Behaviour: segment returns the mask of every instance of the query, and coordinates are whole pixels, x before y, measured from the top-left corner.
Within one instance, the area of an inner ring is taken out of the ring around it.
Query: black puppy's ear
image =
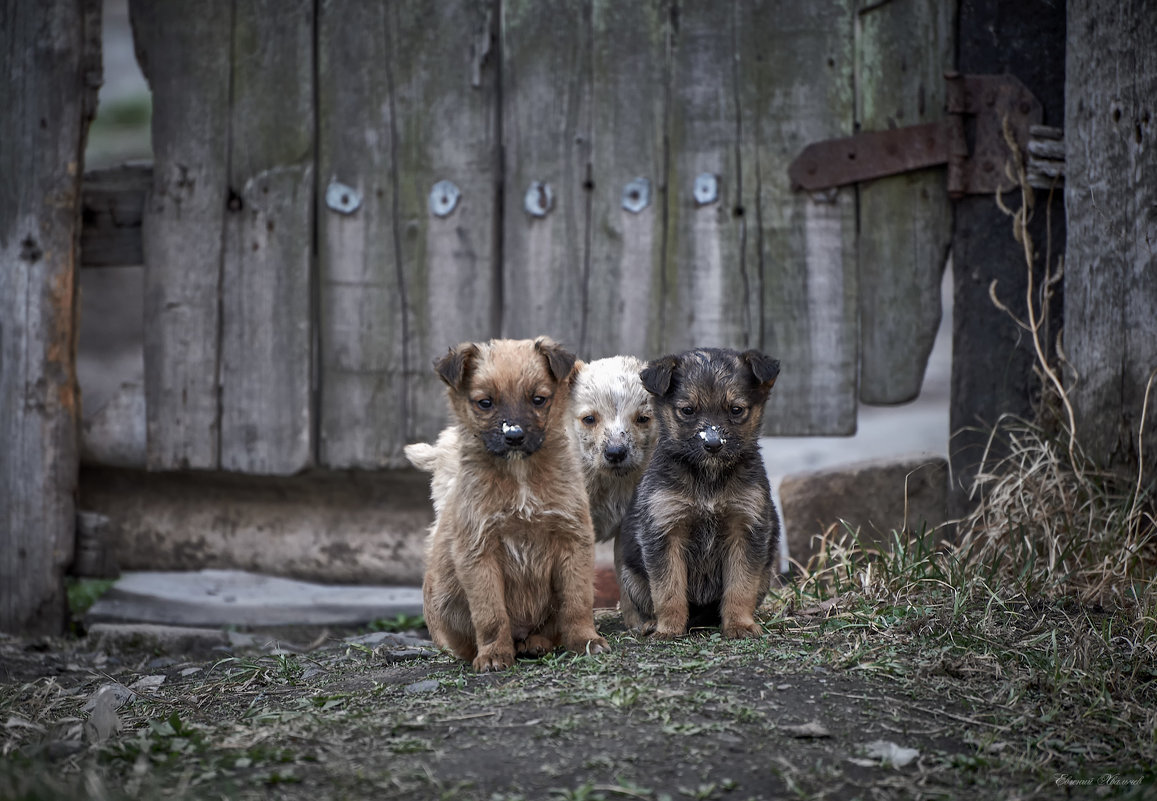
[[[446,384],[456,391],[461,391],[479,355],[479,347],[474,343],[464,343],[449,349],[448,353],[435,361],[434,366],[437,373]]]
[[[549,369],[556,382],[561,382],[569,376],[574,368],[576,360],[576,355],[566,350],[548,337],[543,336],[536,339],[534,344],[537,351],[544,355],[547,361]]]
[[[742,354],[742,357],[752,371],[757,384],[767,390],[771,389],[774,384],[779,373],[780,365],[779,361],[768,356],[757,350],[748,350]]]
[[[650,362],[640,373],[640,377],[645,389],[652,394],[658,397],[662,397],[667,394],[671,387],[674,371],[677,365],[677,356],[665,356]]]

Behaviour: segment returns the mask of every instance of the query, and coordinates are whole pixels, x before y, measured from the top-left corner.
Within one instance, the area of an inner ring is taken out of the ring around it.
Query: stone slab
[[[417,615],[422,613],[421,588],[405,586],[351,586],[318,584],[236,570],[207,569],[194,572],[126,572],[116,584],[90,608],[86,619],[91,623],[117,623],[134,622],[186,626],[206,626],[359,625],[378,618],[391,618],[400,614]]]
[[[910,456],[859,462],[838,467],[785,476],[779,486],[786,542],[791,559],[804,564],[815,552],[819,537],[834,526],[841,535],[847,526],[859,530],[862,543],[888,543],[892,530],[916,532],[941,526],[947,519],[948,472],[946,459],[940,455],[918,454]]]

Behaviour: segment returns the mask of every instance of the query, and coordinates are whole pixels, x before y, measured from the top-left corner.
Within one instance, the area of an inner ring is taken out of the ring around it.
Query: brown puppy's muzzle
[[[489,452],[497,456],[526,455],[532,454],[540,448],[545,438],[545,432],[517,421],[509,421],[503,420],[497,428],[486,431],[482,436],[484,444]]]

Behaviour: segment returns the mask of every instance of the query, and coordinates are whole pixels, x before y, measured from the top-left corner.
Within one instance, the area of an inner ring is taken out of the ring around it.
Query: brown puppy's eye
[[[596,424],[597,420],[594,415],[589,414],[581,418],[581,420],[585,425],[589,426],[593,426]]]
[[[681,414],[685,417],[691,417],[695,414],[695,410],[693,406],[687,405],[685,406],[681,406],[679,410]]]
[[[532,397],[532,401],[533,405],[541,407],[546,403],[547,399],[546,397],[540,395],[536,395]]]
[[[488,410],[492,408],[493,403],[492,399],[488,398],[482,398],[476,402],[479,408],[484,410]]]
[[[651,419],[649,415],[641,414],[636,418],[636,424],[640,425],[644,425],[650,422]]]

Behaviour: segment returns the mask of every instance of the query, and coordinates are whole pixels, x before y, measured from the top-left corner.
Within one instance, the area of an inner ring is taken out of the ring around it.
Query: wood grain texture
[[[667,64],[671,11],[671,0],[648,0],[630,3],[594,0],[592,16],[592,167],[590,265],[583,322],[576,346],[583,358],[594,359],[621,353],[650,357],[660,356],[660,307],[652,301],[661,297],[667,191],[665,171],[667,96]],[[623,197],[629,183],[640,177],[649,182],[650,202],[637,212],[624,208]]]
[[[751,277],[748,273],[743,245],[748,226],[741,210],[745,208],[741,172],[741,116],[738,81],[739,41],[738,18],[747,8],[728,3],[679,2],[676,7],[678,26],[672,33],[668,127],[669,150],[666,216],[667,259],[659,299],[662,311],[661,350],[674,353],[698,346],[749,347],[758,335],[758,323],[753,314]],[[717,198],[707,203],[696,202],[692,191],[699,175],[715,176],[718,188]]]
[[[591,4],[557,2],[546,5],[539,0],[503,0],[501,24],[502,66],[502,124],[505,159],[503,221],[503,336],[519,338],[548,334],[572,349],[583,339],[583,319],[589,303],[591,155]],[[534,182],[548,183],[553,193],[553,207],[545,216],[535,217],[524,209],[524,196]]]
[[[1072,367],[1069,380],[1080,439],[1087,453],[1102,465],[1135,470],[1141,455],[1147,476],[1151,476],[1157,459],[1157,389],[1151,389],[1143,443],[1139,439],[1146,384],[1157,369],[1157,149],[1157,55],[1149,38],[1157,28],[1157,5],[1139,0],[1116,2],[1097,1],[1068,3],[1069,40],[1066,55],[1065,122],[1066,171],[1065,204],[1069,236],[1065,269],[1065,348]]]
[[[393,76],[396,141],[394,174],[397,180],[397,225],[401,273],[406,287],[407,317],[405,375],[408,426],[404,441],[391,443],[388,462],[393,466],[407,465],[399,449],[404,442],[432,441],[447,421],[447,410],[442,398],[446,389],[432,368],[434,359],[459,342],[489,339],[499,333],[497,256],[500,216],[497,202],[500,152],[498,122],[498,4],[493,0],[447,0],[435,4],[422,0],[393,3],[387,56]],[[461,194],[451,213],[441,217],[430,210],[431,189],[443,179],[453,182]]]
[[[221,290],[221,467],[226,470],[262,474],[292,474],[312,464],[311,365],[311,274],[314,188],[313,5],[309,0],[235,0],[231,44],[230,147]]]
[[[826,435],[854,433],[856,422],[858,343],[855,198],[850,188],[813,194],[792,192],[787,172],[789,164],[808,142],[850,135],[853,128],[853,0],[840,0],[819,4],[744,3],[737,6],[740,19],[736,22],[743,79],[739,93],[742,118],[741,155],[747,229],[743,253],[749,295],[758,306],[747,313],[754,322],[749,341],[781,361],[782,371],[768,404],[764,432],[781,435]]]
[[[951,239],[952,214],[944,169],[930,169],[863,183],[858,187],[859,233],[857,245],[860,321],[860,400],[874,405],[910,402],[918,395],[941,317],[940,284]],[[857,118],[863,131],[875,131],[939,121],[945,117],[945,73],[954,68],[956,3],[951,0],[918,0],[906,3],[886,3],[858,16],[856,59]]]
[[[443,386],[432,369],[433,360],[459,341],[491,338],[497,333],[498,166],[496,4],[489,0],[457,0],[451,3],[405,2],[378,8],[361,3],[323,3],[320,18],[320,170],[322,189],[334,180],[355,188],[363,198],[360,208],[348,215],[320,208],[321,274],[321,462],[331,468],[404,466],[403,445],[419,439],[432,440],[446,421]],[[435,183],[453,181],[461,195],[447,216],[435,216],[428,203]]]
[[[336,182],[351,188],[361,197],[360,207],[348,215],[319,204],[319,462],[329,467],[374,467],[389,463],[405,441],[406,424],[404,371],[406,315],[395,220],[395,187],[392,176],[396,129],[384,43],[392,39],[385,5],[333,0],[320,3],[318,19],[318,149],[319,191]]]
[[[233,13],[231,0],[209,0],[202,4],[130,0],[130,11],[138,57],[153,94],[152,141],[154,156],[153,181],[142,221],[142,248],[145,264],[144,350],[149,469],[217,468],[219,464],[219,421],[218,386],[222,235],[228,193],[229,79]]]
[[[75,367],[77,318],[76,276],[84,140],[100,83],[100,2],[64,0],[31,4],[7,1],[0,4],[0,54],[6,79],[0,83],[0,142],[0,299],[0,510],[0,632],[56,635],[63,632],[68,612],[63,575],[73,557],[75,541],[75,498],[78,470],[77,436],[79,401]]]

